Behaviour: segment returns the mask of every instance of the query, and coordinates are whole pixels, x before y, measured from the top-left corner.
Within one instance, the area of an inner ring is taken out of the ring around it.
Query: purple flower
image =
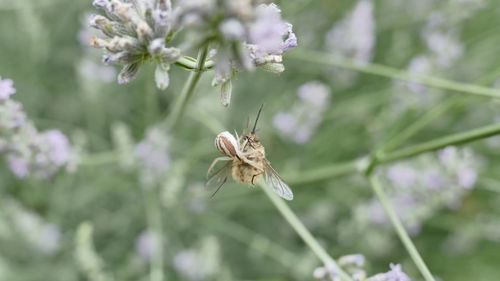
[[[387,175],[389,179],[395,186],[403,188],[406,188],[414,184],[416,180],[417,176],[417,175],[414,169],[409,167],[402,164],[397,164],[390,167],[387,173]]]
[[[250,26],[249,39],[250,39],[249,43],[257,45],[262,52],[269,54],[280,54],[283,50],[283,37],[288,34],[289,28],[286,23],[281,18],[281,10],[273,3],[268,5],[264,4],[257,6],[255,11],[256,19],[254,23]]]
[[[48,254],[55,252],[59,247],[59,243],[61,234],[60,228],[57,225],[53,224],[46,224],[42,226],[40,236],[39,234],[38,246],[41,251]]]
[[[464,188],[469,189],[473,188],[476,182],[477,178],[477,174],[475,170],[469,167],[464,166],[460,166],[457,170],[457,178],[459,186],[463,187]]]
[[[324,107],[329,101],[330,94],[330,89],[324,84],[317,81],[313,81],[307,83],[300,86],[298,90],[298,95],[302,100],[312,104],[318,107]]]
[[[391,262],[390,267],[390,271],[389,271],[385,273],[380,273],[367,279],[367,281],[411,281],[411,280],[408,275],[405,274],[402,270],[402,268],[400,264],[392,264]]]
[[[219,28],[221,32],[224,36],[225,37],[230,40],[240,40],[244,39],[246,31],[244,26],[243,25],[239,20],[233,18],[223,21],[219,26]]]
[[[62,133],[58,130],[50,130],[40,134],[41,141],[43,142],[47,154],[47,158],[48,158],[50,162],[59,167],[65,165],[69,161],[71,154],[71,147],[68,138]]]
[[[7,100],[2,104],[0,104],[0,134],[4,134],[14,129],[19,128],[25,124],[27,120],[27,118],[22,108],[21,104],[15,101],[11,100]]]
[[[297,38],[294,32],[293,31],[293,25],[289,23],[286,23],[287,27],[287,38],[284,43],[283,50],[283,51],[287,51],[298,46],[297,39]]]
[[[420,55],[413,58],[410,62],[408,66],[408,72],[412,74],[418,75],[422,75],[429,74],[432,70],[432,64],[430,60],[427,56]],[[406,83],[407,86],[410,90],[411,91],[415,93],[421,93],[425,91],[426,87],[424,85],[416,83]]]
[[[0,101],[7,100],[12,94],[16,93],[16,89],[13,86],[13,81],[10,79],[1,79],[1,76],[0,79]]]
[[[173,262],[173,267],[174,265],[175,270],[188,279],[194,281],[203,280],[206,275],[205,269],[203,267],[203,262],[199,254],[193,250],[184,250],[175,255]]]
[[[170,167],[171,161],[168,152],[169,142],[165,132],[158,128],[152,128],[147,131],[145,139],[137,145],[134,152],[140,164],[145,180],[150,183],[156,182],[162,178]]]
[[[25,159],[21,157],[13,155],[8,155],[7,158],[7,162],[10,169],[14,175],[18,178],[24,178],[28,176],[30,172],[29,166],[29,162]]]
[[[387,279],[390,281],[411,281],[411,280],[402,270],[402,266],[399,264],[392,264],[391,262],[390,266],[391,270],[386,273]]]
[[[357,267],[361,267],[364,265],[365,261],[365,257],[361,254],[352,254],[350,255],[346,255],[339,258],[338,262],[340,266],[344,266],[353,265]]]
[[[348,56],[361,63],[364,63],[370,61],[373,55],[372,51],[375,44],[375,23],[373,13],[373,3],[369,0],[360,0],[356,5],[350,15],[334,26],[327,34],[327,42],[333,53],[340,56]]]
[[[147,261],[151,260],[153,256],[157,254],[161,246],[161,239],[156,233],[149,230],[144,230],[139,236],[136,241],[136,251],[143,260]]]
[[[442,188],[445,182],[443,177],[439,172],[435,171],[428,171],[423,174],[423,176],[426,187],[431,190],[436,190]]]
[[[287,134],[290,134],[294,132],[297,125],[297,122],[296,118],[292,115],[293,114],[280,112],[274,116],[273,123],[276,128],[281,131]]]

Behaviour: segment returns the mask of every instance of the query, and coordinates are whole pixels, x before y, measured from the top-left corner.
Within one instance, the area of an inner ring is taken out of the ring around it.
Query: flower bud
[[[169,83],[169,74],[168,72],[170,67],[169,64],[163,63],[161,63],[157,65],[155,72],[155,80],[157,88],[161,90],[165,90],[168,87]]]
[[[119,84],[123,84],[128,83],[133,80],[136,76],[137,75],[140,64],[138,61],[137,63],[135,63],[124,66],[118,76],[118,82]]]
[[[285,69],[284,65],[280,63],[266,63],[268,64],[261,65],[260,68],[266,71],[273,73],[280,73],[284,71]]]
[[[231,80],[228,80],[221,85],[221,95],[220,99],[221,103],[224,107],[228,107],[229,106],[232,92],[232,85]]]

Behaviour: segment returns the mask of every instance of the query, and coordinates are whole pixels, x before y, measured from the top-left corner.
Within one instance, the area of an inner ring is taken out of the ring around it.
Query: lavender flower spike
[[[0,76],[0,101],[3,101],[8,99],[12,94],[16,93],[16,89],[13,86],[13,81],[10,79],[2,79]]]
[[[92,15],[89,20],[90,26],[99,30],[104,34],[104,38],[92,37],[90,43],[92,47],[104,49],[108,54],[104,54],[103,61],[107,64],[115,64],[124,66],[118,76],[118,84],[128,83],[135,79],[141,65],[148,61],[158,64],[155,77],[156,84],[159,89],[167,89],[169,82],[168,72],[169,65],[177,61],[180,56],[180,49],[165,46],[175,31],[172,28],[174,20],[169,1],[163,1],[157,0],[153,1],[145,0],[130,1],[120,0],[94,0],[93,5],[97,8],[104,10],[107,15]]]

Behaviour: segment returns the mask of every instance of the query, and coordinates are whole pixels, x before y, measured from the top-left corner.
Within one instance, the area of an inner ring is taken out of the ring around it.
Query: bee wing
[[[279,175],[272,167],[268,161],[266,160],[264,163],[264,170],[265,172],[264,177],[265,181],[268,185],[272,187],[273,191],[281,197],[287,200],[293,200],[293,193],[289,186],[287,185]]]
[[[217,186],[217,190],[221,188],[228,180],[231,177],[231,173],[232,161],[228,161],[228,162],[213,174],[208,180],[205,185],[205,186],[211,188],[209,187]]]

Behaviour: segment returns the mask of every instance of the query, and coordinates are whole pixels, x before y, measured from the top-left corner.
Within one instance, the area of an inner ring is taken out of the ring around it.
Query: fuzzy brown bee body
[[[273,189],[273,191],[283,198],[289,200],[293,200],[293,193],[289,187],[271,166],[265,155],[265,149],[255,134],[255,130],[260,110],[253,129],[251,133],[246,134],[240,138],[234,136],[230,133],[226,131],[219,134],[215,140],[215,146],[225,156],[214,159],[207,172],[207,177],[217,162],[222,161],[230,161],[220,169],[208,180],[207,185],[217,185],[218,187],[215,193],[227,182],[228,178],[232,176],[233,180],[253,185],[264,175],[265,182]]]
[[[232,167],[232,175],[235,180],[252,185],[261,178],[265,171],[264,161],[267,161],[265,157],[265,150],[263,146],[258,141],[245,144],[245,140],[249,139],[250,134],[243,136],[241,145],[243,146],[242,153],[252,164],[250,164],[242,160],[234,160]],[[251,139],[256,139],[255,137]]]

